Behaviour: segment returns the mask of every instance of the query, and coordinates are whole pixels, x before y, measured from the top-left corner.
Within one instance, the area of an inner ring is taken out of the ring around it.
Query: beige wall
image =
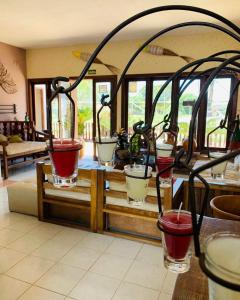
[[[92,53],[97,44],[84,44],[67,47],[58,48],[36,49],[27,50],[27,78],[55,77],[60,75],[68,77],[73,76],[78,76],[83,68],[85,63],[71,55],[73,50],[79,50]],[[190,56],[196,59],[203,57],[222,50],[231,49],[239,49],[239,44],[234,40],[221,33],[212,30],[206,33],[191,35],[171,35],[160,38],[154,43],[176,52],[180,55]],[[146,53],[141,53],[128,72],[129,74],[146,73],[154,73],[173,72],[184,65],[185,63],[180,57],[163,57],[150,55]],[[116,42],[111,43],[101,51],[98,57],[104,62],[116,66],[122,71],[131,56],[137,49],[143,41],[137,40],[132,41]],[[93,64],[91,68],[96,69],[98,75],[112,74],[102,65]],[[120,101],[118,98],[118,125],[120,125]]]
[[[0,114],[0,120],[13,120],[14,116],[19,120],[23,120],[27,109],[26,106],[26,50],[21,49],[16,47],[5,44],[0,42],[0,60],[7,70],[13,80],[16,84],[17,92],[13,94],[7,94],[0,86],[0,104],[17,104],[17,115],[11,114]]]

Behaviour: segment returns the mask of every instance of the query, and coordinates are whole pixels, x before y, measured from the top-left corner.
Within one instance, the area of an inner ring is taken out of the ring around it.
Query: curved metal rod
[[[202,67],[202,63],[198,64],[191,70],[191,72],[183,79],[183,83],[180,86],[180,94],[176,95],[172,95],[171,106],[171,110],[168,116],[167,122],[169,122],[171,119],[171,123],[170,127],[175,125],[171,124],[174,122],[174,117],[172,116],[176,109],[175,108],[174,103],[176,103],[176,107],[178,107],[179,100],[181,96],[186,89],[191,83],[194,80],[208,72],[209,72],[215,69],[213,68],[209,69],[197,74],[193,76],[192,76],[195,70],[196,71],[201,65]],[[210,56],[209,57],[209,58],[218,56],[218,55],[222,54],[231,53],[235,53],[240,54],[240,51],[234,50],[230,50],[228,51],[224,51],[216,53]],[[236,69],[227,67],[224,69],[235,72],[240,72],[238,69]],[[189,82],[186,81],[189,80]]]
[[[102,41],[95,50],[86,64],[84,68],[78,78],[71,86],[63,90],[63,92],[69,92],[76,88],[82,80],[86,74],[88,69],[94,61],[94,60],[102,49],[112,37],[129,24],[145,16],[155,13],[165,11],[179,10],[186,11],[190,11],[195,12],[212,17],[218,20],[230,28],[237,33],[240,34],[240,28],[230,21],[220,15],[208,10],[196,7],[191,6],[177,5],[170,5],[164,6],[156,7],[146,10],[135,15],[129,18],[120,24],[111,31]],[[52,81],[54,90],[57,90],[57,83],[59,80],[59,76]],[[61,76],[61,80],[63,79]]]
[[[147,155],[146,159],[145,170],[143,179],[145,179],[149,178],[148,175],[148,170],[150,155],[150,145],[149,138],[146,133],[138,133],[136,129],[136,132],[134,129],[134,133],[131,137],[129,142],[130,146],[129,144],[130,154],[130,164],[132,165],[133,162],[132,157],[132,141],[134,137],[138,134],[141,136],[142,135],[143,135],[145,142],[146,140],[147,146]],[[141,122],[140,120],[139,124]]]
[[[205,70],[194,75],[187,79],[184,79],[184,81],[182,85],[181,84],[182,88],[181,87],[180,92],[173,98],[172,99],[176,104],[176,108],[178,108],[179,102],[180,99],[185,90],[190,86],[193,81],[210,72],[214,70],[216,68],[212,68]],[[165,123],[169,123],[170,119],[172,121],[174,118],[172,116],[173,111],[174,113],[174,108],[173,110],[171,105],[171,110],[169,114],[167,116]],[[225,67],[224,70],[233,72],[237,72],[240,73],[240,69]],[[170,129],[172,125],[173,124],[170,124]],[[183,85],[185,83],[186,83],[184,86]],[[199,64],[198,68],[200,66]],[[188,82],[185,81],[189,80],[188,81]],[[240,55],[240,50],[239,53]]]
[[[152,110],[150,118],[149,124],[145,125],[146,126],[142,128],[142,131],[148,130],[150,128],[153,121],[156,105],[161,95],[170,82],[181,76],[182,73],[191,67],[192,67],[199,64],[203,64],[207,62],[222,62],[226,61],[226,59],[214,57],[212,58],[208,57],[206,58],[200,59],[190,63],[184,66],[175,73],[168,78],[168,79],[162,86],[155,97],[152,107]],[[239,66],[240,68],[240,64],[234,62],[231,64]]]
[[[199,96],[193,108],[192,117],[190,122],[189,133],[189,145],[185,162],[188,165],[191,159],[193,151],[193,142],[194,130],[196,122],[196,119],[198,112],[202,99],[207,91],[209,86],[213,80],[220,72],[224,67],[233,62],[240,59],[240,55],[236,55],[236,56],[230,58],[221,63],[211,74],[204,85],[200,92]]]
[[[218,25],[206,22],[199,22],[193,21],[191,22],[187,22],[176,24],[167,28],[162,30],[159,32],[155,34],[142,44],[132,56],[125,67],[121,75],[116,87],[110,100],[108,103],[110,105],[114,100],[117,95],[118,91],[127,72],[130,67],[136,58],[142,51],[147,45],[157,38],[173,30],[184,27],[193,26],[201,26],[210,27],[223,32],[240,42],[240,37],[239,37],[232,32],[223,27],[222,27]]]
[[[49,131],[50,131],[49,135],[49,139],[50,141],[48,149],[49,151],[53,151],[53,145],[52,122],[52,106],[51,104],[52,102],[59,93],[61,93],[61,92],[63,88],[62,86],[59,86],[57,90],[55,90],[48,101],[47,110],[48,117],[49,123]],[[71,105],[71,120],[72,118],[71,127],[71,139],[74,139],[75,131],[75,104],[70,94],[66,93],[64,93],[69,100]]]
[[[180,93],[176,96],[178,97],[172,97],[172,101],[171,110],[169,114],[165,115],[163,120],[152,127],[154,129],[153,130],[158,126],[163,123],[165,123],[165,127],[169,122],[172,122],[169,127],[168,130],[171,130],[171,128],[175,128],[174,124],[173,126],[174,119],[172,116],[172,112],[175,110],[173,106],[174,102],[176,104],[175,107],[178,107],[179,100],[181,96],[183,93],[192,82],[200,77],[206,73],[213,71],[216,68],[212,68],[203,71],[195,75],[190,77],[190,75],[192,75],[193,72],[191,71],[189,75],[185,78],[184,78],[183,82],[180,86]],[[240,54],[240,51],[231,50],[229,51],[224,51],[214,54],[208,57],[214,57],[221,53],[221,54],[228,53],[232,53],[232,52]],[[240,73],[240,70],[235,68],[225,67],[224,70],[230,71],[232,72],[236,72]],[[200,64],[193,68],[193,71],[194,71],[199,67],[202,65]],[[160,137],[162,133],[156,138],[156,139]],[[186,82],[187,80],[189,80],[187,83]],[[187,84],[185,85],[184,85],[185,83]]]
[[[208,57],[215,57],[226,54],[240,54],[240,51],[236,50],[224,50],[226,51],[221,51],[213,54]],[[190,73],[185,77],[187,78],[184,78],[184,81],[180,87],[180,91],[181,89],[185,83],[198,68],[199,67],[201,66],[199,65],[198,65],[192,69]]]
[[[224,119],[220,121],[219,127],[218,125],[215,129],[214,129],[208,133],[207,138],[207,153],[209,158],[210,156],[210,149],[209,144],[210,136],[211,134],[219,129],[227,129],[225,130],[230,131],[230,125],[228,124],[227,128],[226,126],[227,120],[229,116],[229,111],[234,98],[234,95],[237,91],[240,84],[240,79],[235,85],[230,95]],[[239,72],[240,74],[240,69]]]
[[[100,122],[100,114],[103,108],[107,106],[108,106],[111,112],[111,105],[107,102],[104,100],[109,97],[109,95],[105,95],[103,94],[101,98],[101,102],[102,106],[100,108],[97,113],[97,122],[98,138],[98,142],[101,143],[101,137]]]
[[[60,87],[56,90],[55,90],[51,96],[48,101],[47,110],[48,117],[49,123],[49,151],[53,151],[53,143],[52,138],[53,140],[52,127],[52,109],[51,104],[52,102],[58,94],[59,92],[62,88],[63,87]]]
[[[111,103],[116,96],[124,78],[128,70],[136,58],[148,44],[149,44],[154,40],[167,33],[176,29],[177,29],[190,26],[197,26],[210,27],[223,32],[227,34],[236,40],[240,42],[240,37],[239,37],[232,32],[223,27],[219,26],[219,25],[206,22],[201,22],[193,21],[191,22],[186,22],[173,25],[167,28],[162,30],[155,34],[143,43],[132,56],[125,67],[121,75],[114,92],[112,98],[109,102]]]

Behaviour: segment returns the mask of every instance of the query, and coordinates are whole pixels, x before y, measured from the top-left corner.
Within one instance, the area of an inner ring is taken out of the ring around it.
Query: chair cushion
[[[26,141],[25,141],[21,143],[10,143],[6,148],[7,155],[21,155],[33,153],[44,151],[46,150],[46,143],[44,142]],[[4,153],[3,152],[3,148],[0,144],[0,154]]]
[[[8,141],[7,137],[2,134],[0,134],[0,142],[4,142]]]
[[[23,141],[23,140],[20,135],[12,135],[8,137],[9,144],[10,143],[22,143]]]

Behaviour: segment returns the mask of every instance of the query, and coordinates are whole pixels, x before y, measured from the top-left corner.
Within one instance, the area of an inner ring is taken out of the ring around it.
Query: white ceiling
[[[24,48],[35,48],[70,45],[84,43],[99,42],[117,25],[129,17],[143,10],[162,5],[178,4],[191,5],[200,7],[211,10],[222,15],[240,26],[240,0],[87,0],[70,0],[66,1],[60,0],[0,0],[0,41],[5,43]],[[158,13],[137,21],[117,35],[116,39],[120,40],[133,39],[137,39],[159,31],[161,29],[178,22],[202,20],[209,21],[216,21],[206,16],[194,13],[178,11],[176,12],[168,12]],[[194,32],[195,28],[190,31]]]

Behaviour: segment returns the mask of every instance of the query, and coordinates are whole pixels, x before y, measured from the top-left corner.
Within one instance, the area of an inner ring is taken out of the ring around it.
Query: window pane
[[[182,145],[182,142],[184,138],[188,137],[189,130],[189,126],[192,114],[192,110],[193,106],[199,95],[200,89],[200,80],[196,79],[188,86],[181,96],[179,101],[178,122],[179,129],[178,140],[178,145]],[[184,81],[185,80],[180,80],[180,88]],[[190,81],[188,79],[185,84]]]
[[[231,85],[231,78],[219,78],[215,79],[209,87],[208,92],[207,114],[206,121],[205,147],[207,144],[207,134],[219,125],[221,120],[224,119],[226,111],[227,105],[229,101]],[[210,135],[210,147],[215,147],[224,148],[226,147],[227,131],[224,129],[219,129]]]
[[[166,115],[170,113],[171,103],[171,101],[172,83],[170,83],[164,90],[164,91],[161,95],[157,103],[155,110],[153,122],[153,126],[161,122],[165,116]],[[166,81],[167,80],[154,80],[153,83],[153,98],[152,100],[153,102],[158,92],[163,85]],[[163,123],[161,125],[156,127],[155,131],[158,136],[161,132]]]
[[[92,140],[92,135],[93,113],[93,84],[92,79],[86,79],[82,80],[77,89],[77,94],[78,114],[78,118],[77,120],[78,124],[78,135],[81,136],[86,140]]]
[[[146,85],[146,81],[131,81],[130,83],[129,81],[128,92],[128,133],[130,134],[134,133],[132,128],[135,123],[141,120],[145,122],[145,113]]]
[[[110,97],[105,100],[108,101],[110,100],[111,87],[111,83],[109,82],[97,82],[96,85],[96,113],[101,107],[101,98],[103,94],[108,94],[109,96]],[[100,114],[101,137],[102,136],[110,136],[111,122],[110,114],[110,110],[108,107],[104,107]],[[98,132],[96,132],[96,135],[98,135]]]

